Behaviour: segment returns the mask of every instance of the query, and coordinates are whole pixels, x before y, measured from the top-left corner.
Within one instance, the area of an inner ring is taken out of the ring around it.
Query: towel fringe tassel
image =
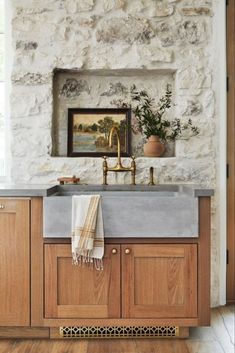
[[[94,258],[91,255],[92,251],[88,250],[84,251],[83,249],[82,253],[73,253],[72,260],[72,264],[81,267],[79,266],[90,265],[88,266],[97,269],[95,270],[102,271],[103,269],[103,261],[102,259]]]

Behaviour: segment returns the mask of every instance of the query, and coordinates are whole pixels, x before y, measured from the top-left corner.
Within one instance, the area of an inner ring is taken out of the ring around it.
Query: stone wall
[[[171,75],[174,89],[174,113],[176,117],[190,117],[200,130],[200,135],[187,140],[177,140],[175,148],[175,157],[158,159],[141,157],[137,158],[137,183],[147,183],[149,166],[154,166],[157,182],[162,183],[197,183],[213,187],[217,185],[216,141],[218,117],[215,109],[218,92],[218,78],[214,68],[215,58],[213,35],[215,23],[213,19],[217,1],[205,0],[74,0],[11,0],[13,7],[12,29],[13,33],[14,61],[12,76],[11,115],[11,126],[12,180],[17,182],[52,183],[60,176],[76,174],[86,183],[102,183],[102,159],[52,157],[53,78],[54,69],[67,69],[80,72],[89,72],[91,80],[93,70],[103,72],[108,92],[111,82],[104,73],[119,71],[126,74],[130,71],[135,70],[135,79],[143,82],[149,70],[155,70],[156,90],[162,92],[161,82],[165,83]],[[212,276],[212,306],[219,302],[218,247],[219,241],[215,226],[218,222],[217,193],[213,205],[212,258],[213,267]],[[110,178],[110,183],[129,183],[129,175],[121,174]],[[81,104],[79,95],[73,103],[77,105]],[[116,97],[106,96],[106,101],[111,100]]]

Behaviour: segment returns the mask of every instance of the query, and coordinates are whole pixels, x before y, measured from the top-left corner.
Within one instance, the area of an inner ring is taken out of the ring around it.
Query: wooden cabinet
[[[147,245],[137,244],[122,246],[122,316],[125,318],[168,318],[197,317],[197,244],[151,244]]]
[[[29,254],[30,234],[30,201],[26,199],[19,199],[1,198],[0,201],[0,326],[30,326],[30,258]]]
[[[104,259],[104,271],[98,271],[86,265],[81,267],[72,265],[71,250],[71,246],[67,244],[46,244],[44,256],[45,260],[45,318],[107,318],[120,317],[120,245],[114,245],[116,246],[106,245]]]
[[[72,265],[70,244],[45,244],[45,318],[184,318],[197,316],[197,244],[141,244],[105,245],[104,271],[96,271],[88,266],[80,267]]]
[[[42,205],[40,199],[31,201],[31,221],[33,225],[31,239],[31,325],[36,327],[85,326],[172,326],[181,327],[206,326],[210,325],[210,197],[200,197],[199,202],[199,232],[196,238],[157,238],[153,239],[139,238],[131,239],[121,238],[117,239],[105,238],[105,247],[104,270],[101,272],[85,267],[72,266],[70,238],[63,238],[50,239],[42,238]]]
[[[70,238],[43,239],[42,221],[43,217],[42,197],[22,198],[1,197],[0,202],[0,326],[7,326],[7,332],[16,328],[24,331],[26,326],[31,326],[32,330],[40,328],[57,328],[61,326],[163,326],[173,325],[181,327],[210,325],[210,197],[199,197],[199,235],[194,238],[165,238],[147,239],[143,238],[127,239],[105,239],[104,270],[100,272],[86,266],[82,267],[72,265]]]

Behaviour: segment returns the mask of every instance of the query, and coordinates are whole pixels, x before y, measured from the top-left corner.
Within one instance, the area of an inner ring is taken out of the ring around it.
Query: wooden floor
[[[234,305],[226,307],[222,307],[212,310],[212,325],[208,328],[195,328],[190,330],[190,338],[178,340],[172,339],[146,339],[110,340],[81,340],[83,341],[74,340],[0,340],[0,353],[88,353],[234,353],[234,331],[235,309]]]

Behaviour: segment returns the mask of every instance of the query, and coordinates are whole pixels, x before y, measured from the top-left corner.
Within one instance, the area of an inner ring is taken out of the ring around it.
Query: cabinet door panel
[[[107,245],[105,248],[104,263],[104,267],[103,271],[97,271],[90,265],[78,266],[72,265],[71,250],[71,246],[66,244],[47,244],[45,247],[45,318],[108,318],[120,316],[120,245],[115,246]],[[113,255],[112,250],[114,248],[118,251]]]
[[[123,273],[122,293],[123,309],[122,313],[123,317],[130,318],[155,318],[168,317],[197,317],[197,245],[193,244],[177,244],[171,245],[161,244],[142,245],[137,244],[122,246]],[[130,253],[126,254],[125,249],[130,249]]]
[[[2,207],[0,210],[0,326],[28,326],[30,323],[30,281],[29,277],[30,273],[29,264],[29,231],[30,223],[29,216],[30,202],[29,200],[13,199],[7,199],[1,198],[0,203]]]

